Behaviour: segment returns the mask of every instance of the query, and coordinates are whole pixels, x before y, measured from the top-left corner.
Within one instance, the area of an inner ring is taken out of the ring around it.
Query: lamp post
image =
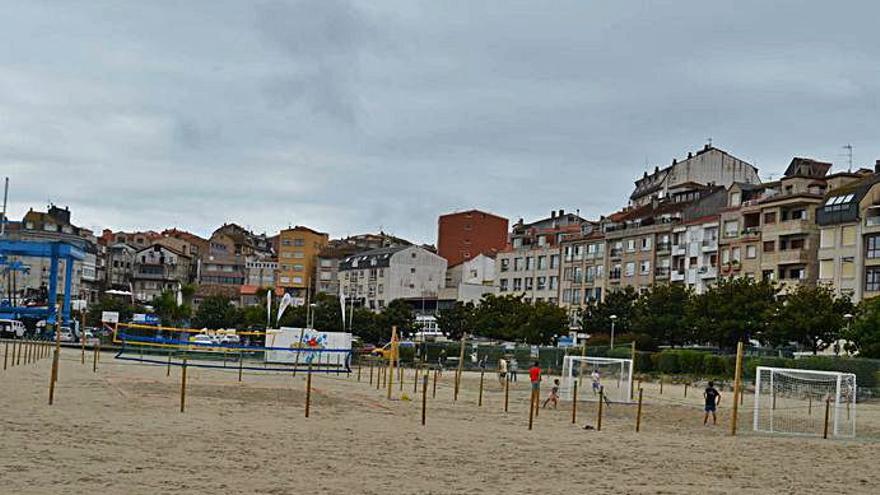
[[[847,322],[847,338],[849,337],[850,333],[851,326],[851,322],[854,317],[854,315],[850,313],[847,313],[843,315]],[[840,344],[839,339],[834,345],[835,355],[838,355],[840,350]]]
[[[617,317],[618,316],[613,314],[609,317],[611,321],[611,329],[610,348],[613,349],[614,347],[615,325]]]

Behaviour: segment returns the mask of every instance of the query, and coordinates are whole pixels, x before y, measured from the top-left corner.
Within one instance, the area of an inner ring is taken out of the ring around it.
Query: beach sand
[[[528,385],[523,373],[511,389],[509,414],[503,412],[503,391],[494,374],[486,373],[483,407],[477,407],[478,373],[467,373],[459,400],[453,403],[452,372],[445,373],[439,383],[436,398],[428,398],[427,426],[420,425],[421,397],[413,394],[413,371],[407,369],[403,392],[395,385],[393,402],[368,382],[366,367],[360,378],[330,375],[314,375],[310,418],[304,418],[305,379],[304,375],[245,373],[243,383],[237,382],[237,369],[215,370],[188,368],[187,412],[179,413],[180,367],[173,367],[169,378],[164,367],[118,361],[105,352],[95,374],[74,349],[65,349],[62,356],[54,406],[47,406],[50,359],[10,368],[0,374],[0,413],[4,425],[0,437],[0,494],[307,494],[434,494],[473,493],[502,494],[577,493],[880,493],[876,466],[880,444],[864,440],[847,441],[753,435],[748,397],[740,418],[742,435],[729,437],[729,393],[724,397],[717,427],[702,427],[699,390],[691,389],[686,400],[681,389],[668,384],[661,398],[655,384],[647,386],[641,433],[634,432],[635,405],[614,404],[606,408],[602,431],[583,430],[582,424],[596,425],[596,403],[580,403],[578,425],[571,425],[570,402],[561,402],[559,410],[542,410],[528,431]],[[403,393],[416,400],[400,400]]]

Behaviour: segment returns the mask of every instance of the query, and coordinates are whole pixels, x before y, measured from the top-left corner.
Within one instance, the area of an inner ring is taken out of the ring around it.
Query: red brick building
[[[477,210],[470,210],[440,216],[438,222],[438,254],[447,260],[450,267],[471,259],[482,253],[494,257],[495,253],[505,248],[508,241],[508,219],[489,213]]]

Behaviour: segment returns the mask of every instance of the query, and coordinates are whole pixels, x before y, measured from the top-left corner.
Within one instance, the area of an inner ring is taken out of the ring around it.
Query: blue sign
[[[132,317],[132,323],[138,324],[153,325],[160,325],[160,319],[157,315],[153,314],[145,314],[135,313]]]
[[[564,337],[559,337],[557,341],[557,346],[561,348],[567,347],[571,347],[574,345],[574,341],[573,337],[569,336],[562,336]]]

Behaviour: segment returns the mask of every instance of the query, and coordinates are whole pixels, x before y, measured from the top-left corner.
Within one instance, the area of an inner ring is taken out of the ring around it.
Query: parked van
[[[0,337],[5,338],[23,338],[25,334],[26,329],[24,325],[21,321],[8,319],[0,319]]]

